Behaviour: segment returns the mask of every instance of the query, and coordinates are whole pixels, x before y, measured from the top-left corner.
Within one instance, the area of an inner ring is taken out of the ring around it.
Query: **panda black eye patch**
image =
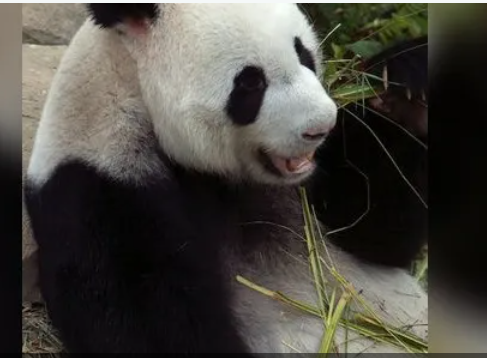
[[[235,124],[242,125],[247,125],[252,123],[256,120],[262,104],[265,92],[268,86],[266,77],[262,68],[254,66],[247,66],[240,72],[234,78],[233,88],[228,100],[226,110],[228,115]]]
[[[303,44],[300,38],[295,36],[294,41],[294,47],[299,59],[300,63],[304,66],[308,68],[312,71],[316,73],[316,67],[315,62],[311,53]]]

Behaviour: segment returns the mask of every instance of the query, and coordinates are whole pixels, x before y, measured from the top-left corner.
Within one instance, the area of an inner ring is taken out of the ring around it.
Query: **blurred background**
[[[21,69],[22,62],[21,53],[21,4],[0,4],[0,244],[0,353],[8,353],[19,352],[21,345],[21,292],[20,287],[21,264],[20,257],[22,248],[21,241],[21,174]]]
[[[335,26],[341,26],[329,42],[335,44],[329,48],[324,48],[325,53],[332,55],[337,52],[337,46],[342,50],[346,48],[357,54],[368,56],[379,52],[392,43],[428,34],[428,4],[340,4],[325,3],[327,4],[300,4],[304,10],[313,21],[323,39]]]

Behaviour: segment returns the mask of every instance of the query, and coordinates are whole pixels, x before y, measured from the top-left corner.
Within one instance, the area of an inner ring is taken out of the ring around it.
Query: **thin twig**
[[[342,108],[346,111],[351,115],[358,121],[371,133],[374,138],[378,143],[385,153],[404,181],[410,188],[417,197],[419,199],[426,209],[428,209],[428,205],[421,196],[417,190],[410,182],[404,174],[398,165],[393,157],[387,149],[380,139],[370,127],[366,123],[353,113],[346,108]]]

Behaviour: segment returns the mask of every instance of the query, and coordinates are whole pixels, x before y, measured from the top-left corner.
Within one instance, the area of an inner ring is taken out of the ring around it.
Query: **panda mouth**
[[[266,169],[276,175],[288,177],[303,175],[313,171],[316,165],[314,161],[314,151],[295,157],[284,157],[260,150],[260,155],[263,164]]]

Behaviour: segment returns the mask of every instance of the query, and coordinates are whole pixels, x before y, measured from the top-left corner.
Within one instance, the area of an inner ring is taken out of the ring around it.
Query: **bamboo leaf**
[[[383,46],[380,42],[373,40],[362,40],[346,46],[347,49],[351,51],[355,54],[363,58],[369,58],[373,56],[383,50]]]

